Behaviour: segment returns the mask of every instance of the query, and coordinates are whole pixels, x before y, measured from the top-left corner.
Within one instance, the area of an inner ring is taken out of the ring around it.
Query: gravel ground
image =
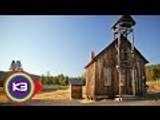
[[[3,106],[160,106],[160,100],[125,100],[120,102],[112,100],[104,100],[98,101],[94,102],[96,101],[91,101],[87,100],[83,99],[85,100],[32,100],[27,102],[23,104],[12,104],[14,103],[0,104]]]
[[[59,100],[45,101],[35,101],[37,100],[30,102],[25,105],[38,106],[158,106],[160,105],[160,101],[124,101],[120,102],[114,101],[101,101],[97,102],[83,103],[82,101],[78,100],[67,101],[63,100]]]

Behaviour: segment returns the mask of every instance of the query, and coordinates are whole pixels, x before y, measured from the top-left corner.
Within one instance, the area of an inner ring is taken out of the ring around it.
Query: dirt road
[[[49,100],[51,101],[45,100],[47,101],[43,100],[34,100],[32,101],[27,103],[26,105],[33,106],[160,106],[160,99],[159,101],[149,100],[143,101],[141,100],[137,101],[139,100],[135,101],[121,101],[123,102],[105,100],[99,101],[93,102],[95,101],[79,100]]]
[[[120,102],[111,100],[112,101],[108,100],[97,101],[95,102],[96,101],[80,100],[60,100],[56,99],[58,100],[32,100],[20,105],[11,103],[3,104],[0,105],[5,106],[160,106],[160,100],[157,101],[153,100],[144,100],[128,101],[124,101]]]

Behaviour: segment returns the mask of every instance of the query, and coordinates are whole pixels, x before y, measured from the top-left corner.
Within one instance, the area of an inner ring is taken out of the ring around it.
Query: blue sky
[[[38,75],[46,74],[49,70],[51,75],[56,75],[62,73],[66,75],[73,76],[77,76],[81,75],[84,71],[84,66],[89,62],[90,58],[90,53],[93,49],[96,54],[102,50],[106,46],[113,41],[113,32],[111,29],[112,26],[116,21],[119,17],[119,15],[110,16],[106,15],[90,16],[92,15],[70,16],[69,15],[63,16],[58,15],[48,16],[24,16],[13,16],[2,16],[1,14],[0,19],[0,70],[8,71],[9,67],[12,60],[21,60],[23,68],[27,71],[31,73],[40,74]],[[137,23],[135,27],[135,44],[138,50],[148,59],[150,63],[160,63],[160,35],[159,31],[160,21],[160,16],[134,16],[132,16]]]

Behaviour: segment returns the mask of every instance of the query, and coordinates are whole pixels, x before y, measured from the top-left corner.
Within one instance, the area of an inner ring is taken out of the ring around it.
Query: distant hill
[[[3,77],[6,75],[8,71],[0,71],[0,81],[2,81]],[[38,80],[41,78],[39,77],[41,76],[37,75],[31,74]]]

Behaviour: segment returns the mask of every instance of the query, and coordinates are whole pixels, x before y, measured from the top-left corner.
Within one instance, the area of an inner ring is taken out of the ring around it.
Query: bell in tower
[[[133,31],[132,27],[135,26],[136,23],[130,15],[122,15],[118,20],[113,26],[112,29],[114,30],[114,39],[116,36],[115,35],[117,35],[119,31],[120,33],[121,31],[121,35],[122,33],[126,38],[127,36],[127,35],[131,33]]]

